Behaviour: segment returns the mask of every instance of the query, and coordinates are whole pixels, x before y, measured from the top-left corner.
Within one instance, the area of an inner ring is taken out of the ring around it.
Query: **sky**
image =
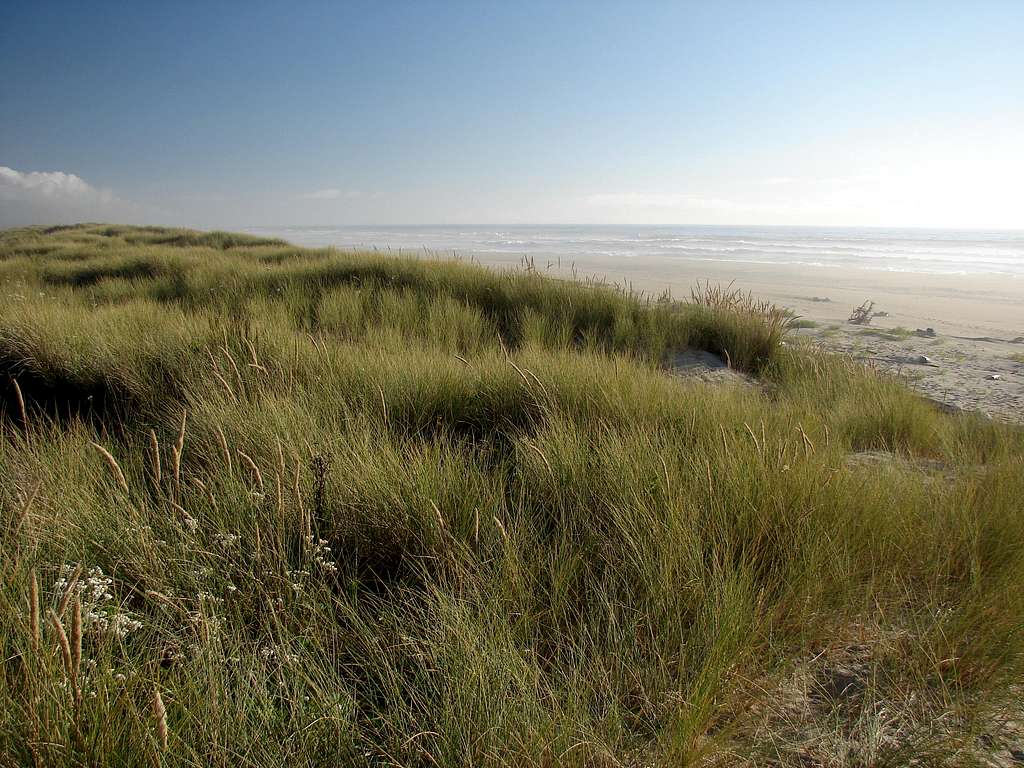
[[[92,220],[229,228],[284,225],[519,224],[751,224],[1024,229],[1024,1],[1004,2],[581,2],[188,2],[58,2],[7,0],[0,11],[0,226]]]

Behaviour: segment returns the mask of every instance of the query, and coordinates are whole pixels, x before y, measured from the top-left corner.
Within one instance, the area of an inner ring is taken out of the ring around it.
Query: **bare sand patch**
[[[1024,424],[1024,364],[1015,359],[1016,354],[1024,352],[1024,344],[992,337],[975,338],[937,332],[934,337],[891,331],[893,326],[883,325],[889,318],[878,318],[872,326],[855,326],[847,323],[819,324],[815,327],[796,330],[799,337],[872,364],[903,379],[911,386],[947,410],[955,412],[974,411],[1004,421]]]

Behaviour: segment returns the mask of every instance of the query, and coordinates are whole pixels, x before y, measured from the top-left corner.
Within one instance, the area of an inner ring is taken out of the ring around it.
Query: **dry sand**
[[[612,263],[605,259],[595,258],[568,264],[535,263],[535,269],[564,277],[601,276],[608,281],[653,295],[668,290],[674,298],[686,298],[697,281],[728,284],[788,308],[817,326],[797,332],[836,350],[853,354],[906,377],[911,385],[952,409],[977,410],[1002,420],[1024,423],[1024,278],[978,275],[938,275],[827,267],[682,261],[671,263],[640,258]],[[864,328],[846,323],[852,310],[867,300],[875,301],[875,310],[888,313]],[[884,332],[892,328],[935,330],[934,339]]]
[[[935,338],[907,337],[890,334],[884,318],[879,318],[866,328],[847,325],[820,325],[816,328],[796,331],[799,335],[811,338],[827,347],[874,363],[883,369],[902,376],[908,384],[951,411],[976,411],[1004,421],[1024,423],[1024,344],[937,334]],[[1019,361],[1012,359],[1016,353],[1021,356]]]

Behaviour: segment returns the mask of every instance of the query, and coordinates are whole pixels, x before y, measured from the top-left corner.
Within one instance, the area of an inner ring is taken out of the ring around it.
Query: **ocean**
[[[836,267],[911,273],[962,275],[979,274],[1024,278],[1024,230],[1009,231],[780,227],[698,226],[666,227],[640,226],[409,226],[378,227],[348,226],[247,227],[250,233],[277,236],[302,246],[329,246],[454,255],[488,264],[513,264],[527,257],[537,265],[614,264],[621,268],[631,261],[669,266],[680,261],[749,264],[784,264],[824,270]]]

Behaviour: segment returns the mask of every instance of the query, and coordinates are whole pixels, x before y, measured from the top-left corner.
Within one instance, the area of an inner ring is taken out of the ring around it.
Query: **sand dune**
[[[676,298],[685,298],[697,281],[728,284],[788,307],[817,326],[799,331],[799,335],[874,363],[901,376],[927,396],[954,409],[977,410],[1000,419],[1024,423],[1024,279],[986,275],[940,275],[861,269],[806,267],[787,265],[748,265],[642,260],[615,263],[592,257],[568,266],[536,264],[536,269],[563,276],[595,276],[655,295],[667,290]],[[868,299],[875,302],[875,310],[886,313],[864,328],[846,323],[851,311]],[[884,332],[894,328],[911,330],[934,328],[934,339]],[[515,262],[484,258],[482,263],[508,266]],[[932,364],[915,362],[924,355]]]

